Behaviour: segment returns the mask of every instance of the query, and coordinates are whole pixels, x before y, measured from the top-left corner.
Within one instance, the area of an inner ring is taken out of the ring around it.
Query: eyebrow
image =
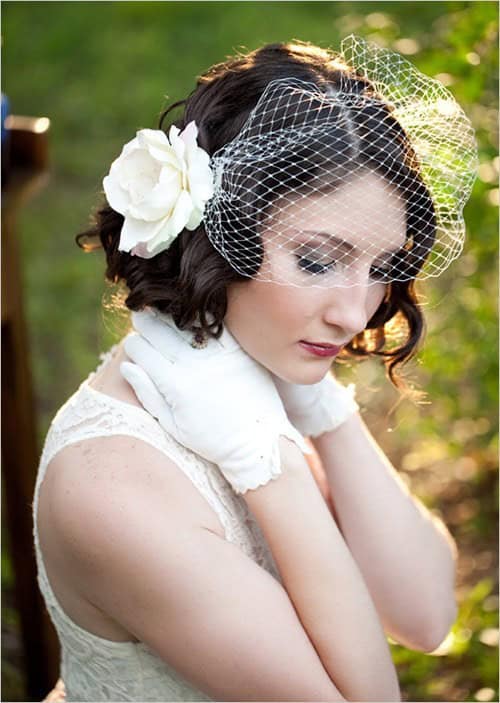
[[[357,249],[357,247],[346,241],[334,235],[325,232],[314,230],[301,230],[301,233],[313,235],[317,237],[321,237],[329,242],[333,242],[340,248],[344,249],[346,252],[351,253]]]
[[[301,233],[313,235],[335,243],[338,247],[343,249],[348,253],[359,251],[359,248],[343,239],[326,232],[314,230],[300,230]],[[389,249],[383,250],[377,258],[380,258],[386,256],[392,256],[401,250],[401,246],[394,249]]]

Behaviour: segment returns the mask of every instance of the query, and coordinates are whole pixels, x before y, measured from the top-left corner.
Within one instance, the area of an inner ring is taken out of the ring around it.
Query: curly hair
[[[212,245],[205,232],[203,222],[193,231],[183,230],[168,249],[148,260],[117,250],[124,217],[105,204],[95,212],[91,227],[76,236],[77,244],[87,252],[102,247],[106,255],[106,277],[110,282],[125,284],[128,294],[124,303],[130,310],[141,310],[148,305],[170,315],[180,329],[201,329],[210,336],[220,337],[227,308],[227,287],[233,282],[245,280]],[[270,44],[244,55],[235,56],[213,66],[198,78],[196,86],[188,97],[169,106],[160,117],[159,128],[167,132],[172,123],[182,130],[193,119],[198,127],[198,145],[211,155],[236,137],[269,82],[274,79],[292,77],[315,83],[322,91],[348,85],[354,94],[370,90],[370,84],[332,52],[304,42]],[[392,183],[403,194],[406,210],[406,235],[418,255],[415,259],[422,262],[434,242],[435,224],[431,197],[419,175],[417,162],[403,129],[392,115],[390,107],[381,101],[374,114],[365,113],[361,119],[352,114],[353,133],[350,140],[357,145],[356,161],[361,165],[369,163],[370,167]],[[413,279],[389,283],[383,301],[362,332],[355,336],[343,351],[344,358],[376,355],[383,358],[389,378],[398,387],[404,386],[397,372],[399,366],[413,356],[424,334],[424,320]],[[387,325],[400,330],[396,344],[388,344]],[[176,108],[183,108],[181,116],[167,124],[167,118]],[[381,138],[365,139],[368,119],[370,132]],[[418,273],[418,265],[408,263],[412,276]],[[390,148],[392,159],[386,159]]]

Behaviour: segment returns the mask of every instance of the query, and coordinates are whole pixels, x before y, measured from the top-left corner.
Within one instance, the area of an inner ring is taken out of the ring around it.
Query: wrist
[[[334,428],[309,439],[323,463],[331,463],[327,460],[334,453],[339,456],[344,454],[343,448],[359,441],[359,435],[360,429],[363,425],[363,421],[358,411],[348,416],[344,422]]]

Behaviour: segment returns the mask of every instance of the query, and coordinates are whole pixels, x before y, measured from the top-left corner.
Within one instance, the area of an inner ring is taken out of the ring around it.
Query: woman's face
[[[244,350],[267,369],[284,380],[295,383],[308,384],[319,382],[329,370],[334,357],[318,355],[322,351],[310,344],[343,346],[364,329],[384,298],[386,284],[374,282],[369,273],[375,267],[385,268],[394,251],[405,245],[405,202],[383,178],[367,172],[333,192],[293,202],[280,211],[277,221],[272,219],[263,231],[264,259],[261,271],[265,271],[265,281],[258,277],[231,284],[228,289],[228,305],[225,324]]]

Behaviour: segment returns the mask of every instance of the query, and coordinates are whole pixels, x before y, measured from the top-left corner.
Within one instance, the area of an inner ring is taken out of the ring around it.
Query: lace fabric
[[[101,638],[82,628],[67,616],[54,595],[45,568],[39,540],[36,520],[40,488],[48,465],[58,452],[70,444],[91,438],[116,435],[130,435],[148,443],[167,456],[186,474],[216,513],[224,530],[225,538],[240,548],[244,553],[281,582],[278,570],[261,530],[242,497],[235,493],[217,467],[184,447],[164,431],[156,420],[143,409],[113,398],[93,389],[89,384],[98,369],[85,380],[54,417],[45,441],[37,476],[33,505],[34,538],[38,575],[38,583],[61,644],[61,676],[65,684],[67,701],[206,701],[211,699],[193,687],[143,642],[117,642]],[[103,359],[103,365],[112,357],[113,349]]]

